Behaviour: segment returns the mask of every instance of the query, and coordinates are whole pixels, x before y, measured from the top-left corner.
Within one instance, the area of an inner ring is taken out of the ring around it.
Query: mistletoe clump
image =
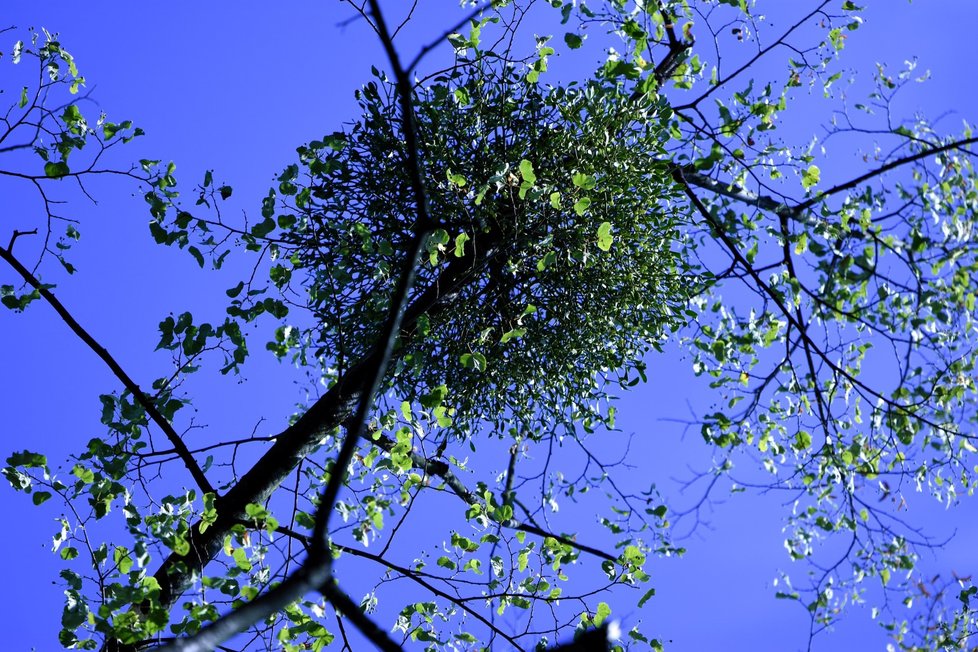
[[[411,299],[389,388],[395,397],[437,410],[438,424],[461,434],[480,421],[532,438],[577,418],[587,427],[606,418],[607,382],[631,382],[643,373],[642,355],[680,322],[690,286],[690,272],[678,255],[681,220],[669,167],[661,161],[669,112],[657,99],[629,97],[617,84],[597,80],[567,88],[543,87],[507,66],[499,71],[477,60],[416,87],[415,108],[431,214],[437,221]],[[299,148],[300,160],[279,176],[280,213],[270,226],[278,225],[279,256],[289,262],[273,273],[283,290],[312,313],[312,326],[288,333],[307,360],[312,354],[338,372],[370,354],[417,224],[394,86],[380,73],[357,94],[364,116],[347,130]]]

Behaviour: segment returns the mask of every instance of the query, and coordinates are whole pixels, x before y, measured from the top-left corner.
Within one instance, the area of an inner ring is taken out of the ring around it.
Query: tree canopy
[[[616,428],[616,398],[648,377],[663,349],[682,350],[716,400],[694,423],[713,453],[701,506],[724,489],[783,492],[793,506],[785,509],[786,572],[774,590],[810,616],[810,639],[839,620],[851,603],[871,600],[896,649],[972,649],[977,588],[964,576],[923,574],[917,559],[933,542],[904,511],[905,496],[921,491],[948,505],[972,493],[976,480],[975,216],[978,204],[972,128],[947,133],[917,114],[907,120],[892,108],[899,89],[920,79],[912,63],[897,73],[878,66],[866,99],[852,103],[842,66],[847,38],[858,38],[863,8],[848,0],[806,0],[789,7],[759,0],[692,0],[464,3],[429,42],[406,45],[400,33],[415,12],[366,0],[341,5],[373,30],[387,55],[355,94],[360,112],[297,148],[295,159],[240,219],[229,215],[235,181],[220,182],[220,162],[190,191],[169,162],[124,158],[140,127],[93,112],[74,58],[56,33],[0,31],[15,44],[3,51],[5,115],[0,130],[0,175],[39,202],[38,215],[4,215],[2,304],[14,314],[45,304],[104,362],[119,384],[94,395],[105,431],[86,442],[81,433],[67,471],[32,446],[11,454],[3,473],[14,488],[65,510],[53,539],[66,595],[59,641],[65,648],[211,650],[233,637],[242,649],[348,649],[364,638],[380,649],[543,649],[592,628],[608,627],[621,649],[668,648],[653,620],[656,560],[685,552],[671,531],[697,513],[668,503],[636,458],[609,463],[603,444]],[[154,380],[121,365],[62,301],[49,278],[75,272],[70,249],[86,229],[62,206],[91,199],[90,184],[109,175],[146,199],[151,240],[188,253],[187,264],[237,275],[218,302],[223,316],[212,324],[184,311],[161,318],[158,345],[173,367]],[[196,432],[190,377],[245,377],[256,347],[295,371],[310,397],[294,414],[267,414],[255,433]],[[789,122],[793,108],[816,96],[830,109],[824,138]],[[862,153],[861,169],[841,176],[821,144],[831,137]]]

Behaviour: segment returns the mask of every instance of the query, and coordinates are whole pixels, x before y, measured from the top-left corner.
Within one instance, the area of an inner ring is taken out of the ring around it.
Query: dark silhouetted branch
[[[164,416],[160,413],[155,404],[138,386],[109,352],[84,328],[76,320],[67,309],[47,287],[14,257],[10,249],[0,248],[0,257],[5,261],[54,309],[64,322],[109,368],[115,376],[132,395],[136,401],[146,412],[149,417],[164,433],[201,490],[207,493],[216,493],[214,489],[190,452],[182,438]]]

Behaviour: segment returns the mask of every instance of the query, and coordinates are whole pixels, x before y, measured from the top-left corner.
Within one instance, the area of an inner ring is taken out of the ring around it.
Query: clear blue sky
[[[173,159],[183,184],[196,184],[207,168],[236,188],[229,210],[255,212],[273,177],[294,158],[295,146],[334,130],[356,116],[353,90],[368,79],[370,65],[387,63],[372,35],[359,23],[340,29],[335,25],[352,12],[339,2],[177,3],[164,7],[115,2],[88,4],[6,2],[0,24],[56,30],[88,79],[92,99],[114,119],[131,119],[148,133],[126,156]],[[713,650],[790,651],[803,648],[808,620],[796,605],[774,600],[771,579],[789,565],[780,530],[786,507],[778,496],[739,496],[719,506],[686,543],[687,557],[652,562],[657,596],[645,606],[645,629],[671,641],[674,652]],[[72,280],[56,277],[59,297],[132,373],[144,382],[168,369],[165,357],[149,355],[157,343],[157,324],[168,312],[188,310],[218,319],[220,306],[209,298],[234,284],[234,268],[219,275],[194,271],[187,257],[155,246],[148,234],[145,204],[117,182],[95,188],[99,205],[74,204],[84,234],[74,257],[81,272]],[[55,463],[101,432],[97,395],[117,387],[105,369],[42,304],[22,315],[0,314],[0,409],[4,415],[0,454],[24,448],[41,449]],[[866,24],[850,37],[843,64],[867,79],[877,59],[897,66],[912,56],[933,75],[929,83],[909,89],[899,107],[908,116],[918,109],[931,116],[953,111],[942,123],[950,133],[959,129],[961,118],[978,124],[978,93],[971,81],[978,63],[973,31],[978,25],[978,5],[972,0],[935,0],[910,4],[902,0],[867,0]],[[695,427],[683,438],[683,426],[667,419],[686,419],[711,401],[704,383],[694,378],[677,354],[649,359],[651,383],[637,388],[619,404],[620,428],[635,435],[642,466],[633,473],[655,481],[682,506],[689,499],[672,480],[707,465],[709,456]],[[62,602],[50,542],[59,508],[54,500],[39,509],[5,487],[0,494],[8,528],[0,541],[0,558],[6,562],[5,650],[54,649]],[[245,373],[248,383],[190,384],[201,422],[217,433],[249,432],[263,415],[271,419],[270,432],[304,395],[292,384],[264,380],[284,375],[258,352]],[[941,535],[958,529],[958,539],[932,563],[964,574],[978,571],[978,561],[968,553],[978,545],[978,510],[968,512],[927,509],[919,514]],[[883,649],[885,638],[863,609],[855,608],[846,623],[817,640],[815,650]],[[2,237],[38,207],[23,189],[0,184]],[[827,113],[788,114],[791,133],[821,132]],[[419,14],[417,36],[440,33],[447,12]],[[840,174],[857,159],[852,152],[831,151]],[[0,35],[4,52],[23,32]],[[0,268],[0,283],[16,282],[9,270]],[[0,61],[0,87],[10,64]]]

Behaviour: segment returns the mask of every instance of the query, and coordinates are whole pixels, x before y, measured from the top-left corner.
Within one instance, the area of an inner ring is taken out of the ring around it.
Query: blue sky
[[[285,2],[271,3],[177,3],[168,9],[133,9],[129,3],[98,3],[98,10],[79,11],[77,5],[7,3],[0,26],[16,25],[23,31],[0,35],[3,51],[31,25],[58,32],[89,82],[91,97],[111,118],[132,120],[148,132],[126,156],[173,159],[183,184],[194,184],[207,168],[236,188],[227,210],[255,212],[276,173],[293,160],[295,146],[334,130],[357,115],[352,91],[368,79],[371,64],[386,64],[376,39],[360,24],[336,27],[351,11],[337,2]],[[654,561],[651,570],[658,593],[642,614],[647,630],[674,642],[669,648],[678,652],[712,649],[803,650],[808,620],[797,606],[773,600],[772,578],[789,565],[779,533],[787,508],[778,496],[737,496],[727,499],[685,543],[686,558]],[[185,255],[156,247],[148,235],[146,205],[118,182],[95,186],[98,205],[71,204],[83,227],[75,257],[80,273],[70,280],[54,274],[58,296],[135,376],[148,380],[168,369],[165,357],[148,355],[156,347],[158,322],[171,310],[219,317],[221,292],[235,283],[235,268],[216,274],[195,271]],[[100,432],[98,394],[116,387],[109,374],[44,305],[35,305],[24,315],[0,314],[3,430],[3,456],[26,447],[41,450],[58,462]],[[972,0],[868,1],[865,26],[849,39],[842,65],[867,80],[876,60],[898,67],[911,56],[933,74],[929,83],[910,88],[898,106],[907,116],[918,110],[932,117],[951,111],[941,124],[950,132],[959,130],[961,119],[978,124],[978,94],[969,80],[978,60],[973,31],[978,22],[978,6]],[[679,354],[650,359],[650,384],[637,387],[618,404],[623,433],[634,433],[644,463],[632,473],[654,481],[681,505],[689,499],[670,478],[686,479],[711,459],[694,427],[687,434],[677,419],[689,419],[711,402],[704,381],[694,378]],[[56,559],[49,551],[58,505],[33,508],[25,498],[4,488],[0,493],[9,532],[0,541],[0,557],[9,563],[5,613],[7,649],[53,649],[61,606]],[[275,363],[257,354],[245,374],[249,382],[190,383],[196,408],[211,432],[250,432],[264,415],[273,421],[291,413],[304,394]],[[919,514],[940,534],[958,530],[958,538],[932,562],[964,574],[978,570],[970,551],[978,541],[976,510],[944,512],[931,506]],[[885,639],[863,609],[855,608],[847,622],[816,641],[815,649],[882,649]],[[23,188],[1,184],[3,230],[18,227],[17,217],[38,209]],[[822,102],[803,102],[788,119],[790,133],[817,135],[829,117]],[[443,30],[448,12],[421,12],[410,37],[424,41]],[[840,176],[858,160],[858,154],[830,141],[830,154]],[[14,282],[10,271],[0,269],[0,283]],[[0,87],[9,67],[0,61]]]

